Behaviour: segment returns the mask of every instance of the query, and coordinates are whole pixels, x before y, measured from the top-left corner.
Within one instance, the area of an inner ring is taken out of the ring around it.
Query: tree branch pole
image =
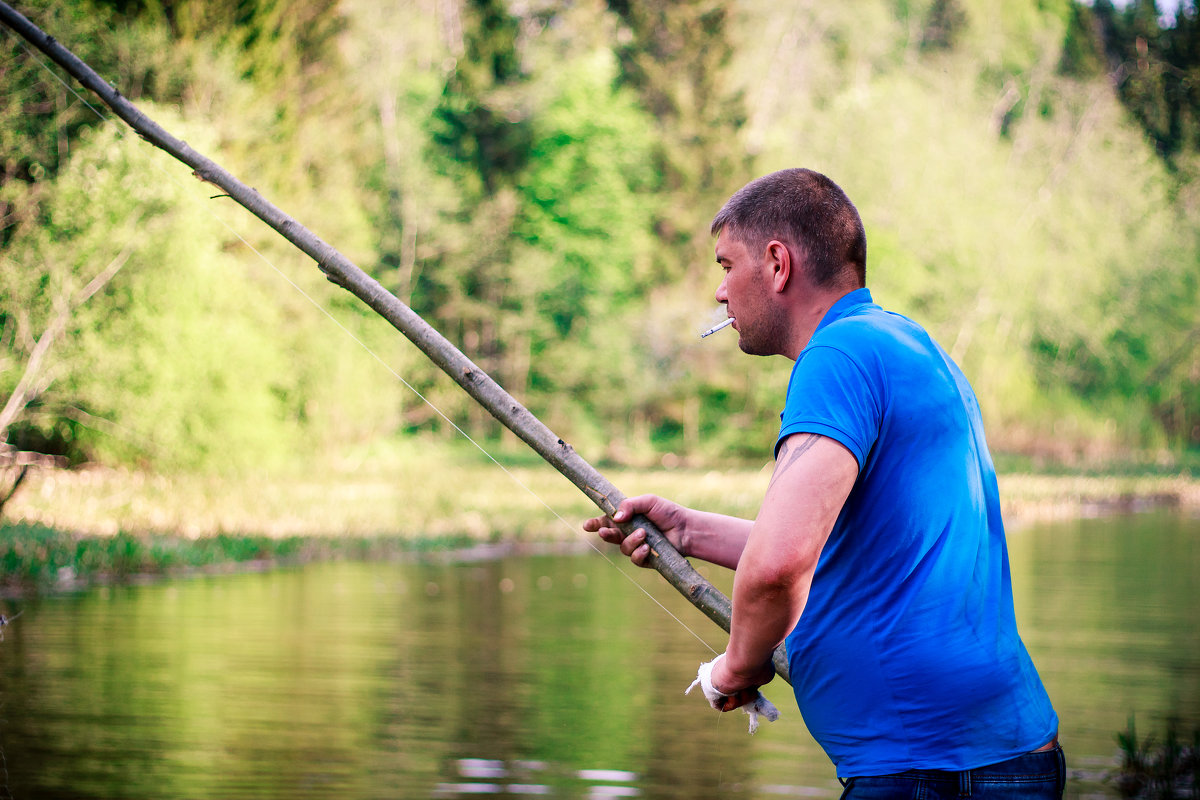
[[[388,321],[489,412],[585,494],[605,515],[613,513],[625,496],[583,458],[416,313],[338,251],[223,168],[173,136],[139,110],[78,57],[1,0],[0,19],[96,95],[143,138],[191,168],[195,177],[215,185],[310,257],[331,281],[347,290]],[[645,529],[652,554],[647,562],[694,605],[728,633],[731,619],[731,601],[702,577],[649,520],[640,515],[622,527],[627,533],[639,528]],[[776,672],[787,680],[787,662],[782,645],[773,654]]]

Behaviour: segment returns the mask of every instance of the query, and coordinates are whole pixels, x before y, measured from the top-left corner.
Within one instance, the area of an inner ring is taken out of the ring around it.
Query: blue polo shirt
[[[1059,721],[1017,631],[997,485],[976,398],[962,372],[918,324],[874,305],[867,288],[843,296],[827,313],[793,368],[778,441],[796,432],[818,433],[843,443],[857,459],[861,471],[819,559],[805,611],[786,641],[794,693],[809,730],[835,763],[839,777],[888,774],[912,768],[962,770],[998,762],[1040,747],[1055,735]]]

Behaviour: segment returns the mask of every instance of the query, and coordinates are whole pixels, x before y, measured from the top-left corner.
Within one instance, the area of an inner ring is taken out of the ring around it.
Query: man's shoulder
[[[932,380],[934,375],[943,375],[948,368],[948,356],[924,328],[906,316],[875,307],[858,310],[828,325],[814,336],[801,359],[810,361],[803,369],[810,374],[815,370],[839,370],[839,365],[852,366],[871,384],[878,386],[899,384],[915,388]]]
[[[815,334],[810,342],[810,347],[830,347],[851,353],[864,349],[886,349],[914,336],[924,336],[924,330],[912,320],[900,314],[885,310],[876,305],[872,304],[857,308],[824,326]]]

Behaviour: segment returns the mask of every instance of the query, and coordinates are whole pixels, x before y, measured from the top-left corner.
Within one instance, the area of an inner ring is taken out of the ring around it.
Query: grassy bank
[[[1168,720],[1165,737],[1161,740],[1152,734],[1140,737],[1132,715],[1126,729],[1116,735],[1121,754],[1121,766],[1112,773],[1112,781],[1123,798],[1145,798],[1151,800],[1200,797],[1200,726],[1193,727],[1189,734],[1178,719]]]
[[[465,537],[403,539],[396,537],[328,537],[294,536],[277,537],[225,533],[188,539],[174,534],[121,532],[110,536],[82,534],[33,524],[18,523],[0,526],[0,592],[20,594],[30,590],[68,590],[106,581],[126,582],[148,577],[224,571],[347,558],[364,559],[386,559],[433,550],[445,550],[469,546],[473,542]]]
[[[578,536],[578,523],[595,509],[573,485],[538,459],[519,453],[498,465],[477,452],[459,448],[431,448],[367,453],[306,472],[267,476],[160,475],[101,469],[33,473],[5,511],[8,519],[99,536],[132,533],[169,532],[189,539],[222,533],[270,536],[387,536],[410,539],[461,535],[476,540],[558,540]],[[606,475],[627,493],[656,492],[730,513],[753,514],[770,475],[753,467],[719,471],[680,468],[655,470],[605,469]]]
[[[352,557],[380,557],[422,549],[457,547],[479,542],[584,544],[579,522],[595,511],[579,491],[550,468],[519,453],[500,467],[475,451],[430,447],[401,451],[367,452],[312,471],[282,476],[167,476],[102,469],[34,472],[7,508],[0,532],[0,583],[28,585],[71,584],[92,579],[199,569],[220,569],[239,564]],[[1200,479],[1143,470],[1114,475],[1004,473],[1000,480],[1008,525],[1018,527],[1040,521],[1164,506],[1200,511]],[[655,492],[694,506],[753,517],[769,477],[768,468],[699,469],[672,465],[651,470],[620,468],[606,470],[607,477],[628,493]]]

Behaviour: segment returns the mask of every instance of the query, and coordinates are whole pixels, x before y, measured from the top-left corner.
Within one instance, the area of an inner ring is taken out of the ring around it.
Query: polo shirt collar
[[[874,304],[869,289],[864,287],[853,291],[841,297],[826,313],[818,325],[814,334],[829,324],[851,313],[861,307]]]

